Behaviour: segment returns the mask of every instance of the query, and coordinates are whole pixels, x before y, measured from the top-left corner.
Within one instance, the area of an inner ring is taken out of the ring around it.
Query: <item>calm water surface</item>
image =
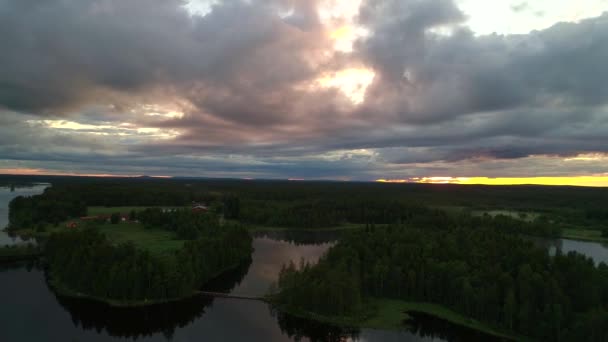
[[[596,264],[603,262],[608,264],[608,244],[605,243],[582,241],[567,239],[554,239],[536,238],[537,237],[530,239],[537,244],[548,249],[550,254],[554,255],[558,249],[565,254],[569,252],[577,252],[585,255],[593,259]]]

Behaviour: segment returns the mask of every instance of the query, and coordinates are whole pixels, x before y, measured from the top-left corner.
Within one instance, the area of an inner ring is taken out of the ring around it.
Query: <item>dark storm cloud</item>
[[[137,92],[152,87],[167,87],[167,91],[176,86],[196,90],[192,83],[205,81],[213,87],[217,85],[236,87],[245,62],[253,63],[252,67],[274,67],[272,75],[244,81],[256,86],[282,82],[281,77],[294,81],[310,75],[314,71],[298,63],[297,51],[311,46],[301,39],[293,41],[294,54],[286,53],[284,59],[273,48],[279,42],[285,42],[290,29],[301,30],[283,22],[274,10],[281,2],[261,1],[227,1],[212,8],[211,14],[204,17],[192,17],[181,7],[184,3],[174,0],[131,0],[127,1],[95,0],[74,1],[58,0],[40,2],[3,0],[0,4],[0,37],[3,43],[3,52],[0,56],[0,104],[9,109],[41,114],[57,109],[98,101],[100,92],[106,90],[120,92]],[[311,22],[309,5],[298,5],[292,16]]]
[[[173,77],[188,74],[188,58],[182,55],[191,29],[185,12],[177,11],[177,1],[108,1],[72,1],[66,0],[44,1],[7,1],[0,3],[0,32],[3,43],[3,52],[0,56],[0,62],[3,66],[0,72],[1,88],[0,103],[10,109],[28,111],[35,113],[84,101],[98,86],[126,90],[143,86],[168,73]]]
[[[601,66],[608,55],[608,15],[574,24],[562,23],[543,31],[536,31],[526,35],[503,36],[495,35],[476,37],[466,28],[456,25],[463,17],[451,1],[388,1],[380,3],[371,2],[360,11],[363,22],[371,22],[372,36],[359,42],[359,49],[381,75],[370,92],[381,99],[369,111],[381,111],[385,108],[393,109],[405,121],[422,123],[448,119],[463,114],[529,106],[594,106],[607,103],[608,89],[605,82],[608,71]],[[437,35],[428,30],[449,27],[454,32],[448,36]],[[382,94],[390,94],[383,98]]]
[[[216,3],[205,16],[191,15],[178,0],[58,0],[36,1],[0,0],[0,124],[0,159],[7,161],[50,162],[72,168],[97,161],[99,172],[111,167],[135,170],[155,169],[184,175],[192,168],[219,175],[223,169],[268,176],[364,178],[409,166],[423,172],[435,170],[434,162],[458,164],[477,159],[514,161],[533,155],[567,156],[591,152],[608,152],[608,67],[608,14],[576,23],[563,23],[524,35],[476,35],[466,27],[466,17],[452,0],[364,0],[356,20],[370,32],[355,43],[353,53],[334,52],[329,30],[318,15],[318,5],[327,0],[230,0]],[[318,87],[314,79],[346,68],[369,68],[376,74],[363,103],[355,106],[339,89]],[[142,104],[174,105],[183,117],[146,116]],[[74,130],[54,128],[38,120],[68,118],[79,123],[100,126]],[[138,126],[180,133],[174,138],[153,139],[153,133],[137,133]],[[347,159],[348,150],[371,149],[373,153]]]
[[[410,23],[410,17],[415,17],[417,12],[399,11],[396,2],[391,6],[384,7],[376,15],[380,24],[374,24],[377,28],[369,39],[360,42],[359,47],[366,58],[382,72],[382,76],[370,91],[381,100],[368,111],[381,111],[385,108],[393,108],[401,119],[407,122],[419,122],[424,123],[444,120],[469,113],[510,109],[524,107],[598,106],[606,103],[608,92],[605,82],[608,71],[601,66],[608,55],[608,15],[574,24],[559,24],[544,31],[536,31],[526,35],[507,36],[495,35],[476,37],[468,29],[452,25],[453,34],[445,37],[428,32],[435,25],[449,25],[459,19],[458,12],[448,11],[453,14],[449,17],[438,10],[436,20],[423,20],[417,25]],[[394,95],[392,101],[382,98],[382,94]],[[384,19],[388,23],[382,24],[384,18],[393,15],[398,19]]]

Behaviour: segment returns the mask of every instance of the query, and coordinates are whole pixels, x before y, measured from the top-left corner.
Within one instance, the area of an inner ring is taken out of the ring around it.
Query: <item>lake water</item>
[[[47,184],[38,184],[28,187],[16,187],[12,192],[10,187],[0,187],[0,246],[18,244],[27,242],[18,237],[12,237],[2,230],[8,225],[8,203],[14,198],[20,196],[30,196],[40,194],[50,185]]]
[[[605,243],[582,241],[567,239],[548,239],[535,237],[530,239],[538,245],[542,247],[548,248],[550,254],[554,255],[558,249],[565,254],[569,252],[577,252],[585,255],[593,259],[596,265],[602,262],[608,264],[608,244]]]

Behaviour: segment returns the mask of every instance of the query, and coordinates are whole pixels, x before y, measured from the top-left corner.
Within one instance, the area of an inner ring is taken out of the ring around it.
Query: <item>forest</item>
[[[316,265],[290,263],[281,270],[275,301],[282,307],[295,312],[308,312],[327,316],[356,317],[365,314],[369,298],[377,297],[399,299],[410,302],[428,302],[443,305],[467,317],[471,317],[489,325],[545,341],[608,341],[608,266],[603,263],[596,267],[591,259],[576,253],[560,254],[550,258],[546,250],[534,246],[517,235],[481,225],[472,220],[470,225],[435,226],[391,225],[384,227],[373,227],[351,233],[330,250]]]
[[[533,186],[505,187],[463,186],[416,184],[387,184],[365,183],[261,181],[174,179],[168,180],[132,179],[111,179],[67,180],[62,178],[40,195],[15,198],[10,205],[9,229],[35,228],[42,224],[56,225],[70,218],[86,215],[88,206],[139,206],[144,207],[163,206],[188,207],[194,202],[208,204],[212,210],[229,220],[234,220],[249,226],[316,229],[348,225],[383,224],[395,224],[432,217],[436,219],[438,210],[453,216],[495,210],[511,211],[534,218],[524,220],[505,214],[501,224],[509,229],[524,231],[530,235],[559,236],[561,229],[577,229],[583,227],[600,231],[607,230],[608,210],[602,203],[608,203],[606,192],[599,189],[564,187],[537,187]]]
[[[197,231],[196,237],[185,242],[182,248],[171,253],[155,254],[143,249],[136,248],[133,243],[113,244],[106,236],[93,227],[83,229],[52,234],[47,243],[45,251],[49,266],[52,283],[62,292],[81,293],[94,298],[125,303],[171,300],[191,295],[208,281],[228,270],[235,268],[250,258],[251,250],[251,238],[244,228],[236,226],[225,226],[221,227],[206,227]]]

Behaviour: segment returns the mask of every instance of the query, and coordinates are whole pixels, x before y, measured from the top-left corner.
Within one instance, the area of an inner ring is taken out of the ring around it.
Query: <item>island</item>
[[[207,282],[248,262],[252,251],[252,239],[247,229],[236,223],[224,222],[219,214],[203,205],[184,207],[83,207],[71,197],[55,197],[51,191],[41,195],[17,198],[11,202],[10,223],[9,229],[19,234],[35,236],[40,242],[40,246],[0,248],[0,257],[15,258],[22,256],[43,255],[48,268],[49,283],[57,293],[66,296],[91,299],[104,302],[113,306],[141,306],[179,300],[199,294],[200,290]],[[33,229],[25,228],[32,225],[37,228]]]
[[[608,267],[604,262],[596,267],[591,259],[574,252],[551,256],[543,249],[515,234],[497,229],[498,221],[469,216],[452,217],[429,212],[424,220],[410,220],[397,225],[390,225],[351,232],[343,238],[315,265],[290,263],[283,268],[272,301],[282,310],[298,316],[350,326],[377,328],[399,328],[407,318],[403,316],[403,312],[413,315],[425,314],[434,316],[509,340],[526,340],[530,338],[545,341],[605,340],[608,323]]]

